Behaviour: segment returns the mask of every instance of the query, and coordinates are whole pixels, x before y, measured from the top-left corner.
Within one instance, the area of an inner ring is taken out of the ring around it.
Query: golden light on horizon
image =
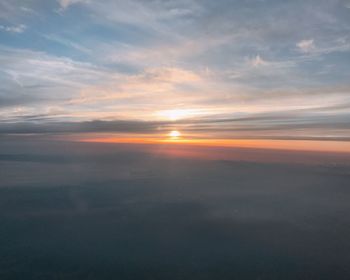
[[[222,139],[194,138],[188,137],[188,135],[184,136],[180,131],[174,129],[165,134],[152,137],[145,137],[145,135],[137,137],[133,135],[124,136],[118,135],[98,135],[100,134],[86,136],[82,135],[78,135],[69,139],[72,141],[100,143],[114,143],[137,144],[157,144],[168,143],[186,145],[229,148],[244,148],[277,150],[296,151],[332,152],[343,153],[350,153],[350,142],[344,141],[328,141],[306,140],[289,140],[267,139]],[[65,136],[63,139],[68,140]]]

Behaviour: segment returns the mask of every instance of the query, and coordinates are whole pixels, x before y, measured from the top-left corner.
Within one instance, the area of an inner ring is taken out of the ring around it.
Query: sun
[[[169,137],[176,139],[180,137],[181,135],[181,133],[180,132],[176,130],[172,130],[168,135],[169,135]]]

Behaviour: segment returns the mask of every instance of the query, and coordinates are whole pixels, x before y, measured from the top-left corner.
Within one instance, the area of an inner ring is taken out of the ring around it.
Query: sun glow
[[[178,139],[181,135],[181,133],[179,131],[175,130],[172,131],[168,134],[170,138],[171,137],[173,139]]]
[[[198,115],[202,113],[201,112],[200,110],[192,109],[175,109],[171,110],[167,110],[158,112],[157,115],[158,115],[162,118],[168,119],[172,121],[174,121],[190,117],[193,117]]]

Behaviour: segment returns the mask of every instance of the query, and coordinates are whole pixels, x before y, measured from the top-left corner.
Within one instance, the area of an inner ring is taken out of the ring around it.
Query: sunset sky
[[[0,0],[0,280],[112,280],[335,280],[350,280],[350,0]]]
[[[285,1],[273,0],[212,1],[178,0],[159,1],[65,0],[54,1],[34,0],[1,0],[0,7],[0,134],[65,133],[105,133],[110,139],[129,138],[171,138],[171,131],[179,131],[181,139],[226,139],[259,139],[281,141],[300,140],[315,140],[333,150],[350,150],[350,9],[350,0]],[[85,136],[89,140],[100,136]],[[304,144],[294,142],[296,147]]]

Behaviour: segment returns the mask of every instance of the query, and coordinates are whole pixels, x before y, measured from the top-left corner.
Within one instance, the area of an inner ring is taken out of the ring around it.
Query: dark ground
[[[79,143],[32,142],[23,141],[0,141],[0,279],[85,279],[216,279],[350,279],[350,167],[344,163],[288,164],[288,158],[283,163],[244,161],[244,150],[241,160],[205,160],[155,155],[135,146]]]

